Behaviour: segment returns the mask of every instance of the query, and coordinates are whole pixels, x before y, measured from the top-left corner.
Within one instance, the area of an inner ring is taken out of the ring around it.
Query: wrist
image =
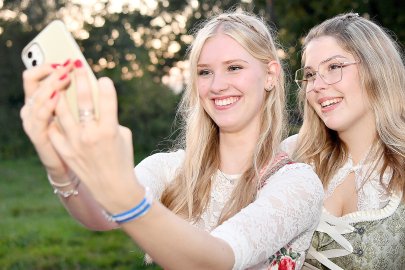
[[[103,204],[108,212],[113,214],[122,212],[126,211],[130,209],[135,205],[139,204],[145,196],[146,189],[142,186],[136,187],[133,184],[129,187],[128,185],[126,189],[109,193],[112,195],[105,197]]]
[[[103,173],[94,177],[98,179],[99,183],[104,183],[108,185],[103,185],[103,189],[94,189],[93,194],[96,200],[102,205],[104,209],[110,213],[118,213],[123,212],[131,208],[135,205],[139,203],[143,198],[145,193],[145,189],[137,180],[136,176],[132,170],[118,175],[114,174]]]
[[[104,211],[104,214],[107,220],[121,224],[138,219],[139,218],[146,214],[150,209],[152,205],[153,199],[152,193],[148,187],[144,187],[144,195],[142,199],[132,207],[127,210],[122,211],[118,212],[112,212],[116,214],[109,213]]]
[[[66,199],[72,196],[73,195],[74,196],[78,195],[78,187],[80,183],[79,179],[76,175],[72,174],[71,175],[66,181],[66,177],[63,183],[59,178],[56,182],[48,173],[48,180],[52,186],[54,194],[56,194]]]

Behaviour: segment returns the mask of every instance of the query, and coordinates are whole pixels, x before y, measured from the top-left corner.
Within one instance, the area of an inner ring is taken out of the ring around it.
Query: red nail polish
[[[74,62],[74,66],[77,68],[79,68],[83,66],[82,61],[79,59],[78,59]]]
[[[51,66],[52,68],[57,69],[58,68],[62,66],[59,64],[51,64]]]
[[[52,99],[57,95],[57,91],[55,90],[54,90],[50,97],[50,99]]]
[[[69,73],[66,73],[62,75],[59,79],[59,80],[63,80],[67,78],[68,74]]]
[[[70,59],[69,59],[62,65],[65,67],[70,63]]]

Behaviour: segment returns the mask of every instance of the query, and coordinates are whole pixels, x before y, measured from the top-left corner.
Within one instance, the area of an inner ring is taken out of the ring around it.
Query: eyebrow
[[[249,62],[245,60],[241,59],[231,59],[233,60],[228,60],[223,62],[223,64],[227,65],[230,64],[237,62],[243,62],[249,64]],[[211,65],[207,64],[201,63],[203,64],[197,64],[197,67],[207,67]]]
[[[343,58],[347,59],[347,57],[340,55],[334,55],[320,62],[318,65],[319,67],[319,65],[329,61],[333,59],[334,58]],[[304,68],[306,69],[310,69],[312,67],[310,66],[305,66]]]

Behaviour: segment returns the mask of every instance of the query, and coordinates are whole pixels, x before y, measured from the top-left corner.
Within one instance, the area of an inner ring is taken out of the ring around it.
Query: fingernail
[[[61,67],[61,65],[59,64],[51,64],[51,67],[55,69]]]
[[[50,98],[51,99],[52,99],[57,95],[58,91],[54,90],[51,95]]]
[[[69,59],[62,65],[65,67],[70,63],[70,59]]]
[[[69,73],[67,73],[63,74],[60,78],[59,76],[59,80],[61,80],[61,81],[67,78],[68,74]]]
[[[79,68],[83,66],[82,61],[79,59],[78,59],[74,62],[74,66],[77,68]]]

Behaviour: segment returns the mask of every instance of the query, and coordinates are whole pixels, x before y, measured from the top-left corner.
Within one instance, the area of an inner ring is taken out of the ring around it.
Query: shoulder
[[[143,160],[135,167],[135,171],[138,176],[143,176],[145,181],[150,181],[146,178],[162,179],[165,182],[169,182],[174,176],[177,170],[182,164],[185,154],[184,150],[178,150],[174,152],[160,153],[156,153],[148,157]]]
[[[287,153],[287,154],[291,155],[294,150],[295,150],[296,144],[298,140],[298,133],[287,138],[281,142],[280,146],[280,150]]]
[[[174,152],[162,153],[157,153],[147,157],[138,164],[135,168],[135,172],[140,183],[145,186],[149,186],[153,193],[155,198],[159,198],[165,187],[169,183],[173,180],[184,159],[184,150],[178,150]]]
[[[136,167],[144,167],[144,166],[148,167],[165,166],[174,167],[178,167],[182,162],[184,158],[185,153],[184,150],[180,149],[179,150],[172,152],[164,152],[156,153],[147,157],[140,162]]]
[[[288,164],[282,167],[278,172],[274,174],[273,178],[283,180],[281,179],[286,179],[295,178],[297,182],[298,181],[308,181],[312,182],[316,185],[318,185],[322,186],[321,182],[318,176],[313,169],[309,164],[297,162],[298,163],[294,163]]]
[[[300,190],[306,193],[308,192],[314,195],[323,197],[324,190],[321,181],[310,165],[303,163],[293,163],[285,165],[281,168],[268,179],[263,187],[263,190],[267,189],[271,189],[275,186],[290,187],[288,188]]]

